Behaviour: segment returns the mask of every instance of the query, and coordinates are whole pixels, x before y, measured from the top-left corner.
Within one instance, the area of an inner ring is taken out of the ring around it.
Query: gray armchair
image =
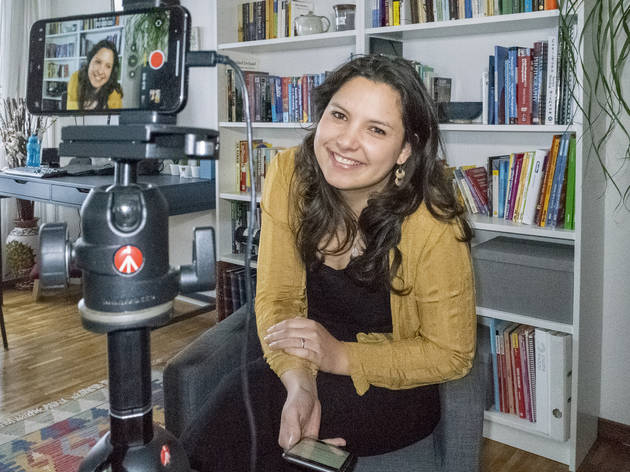
[[[382,472],[386,471],[415,472],[478,472],[482,439],[483,413],[486,403],[486,389],[490,359],[486,351],[477,354],[471,373],[463,378],[440,385],[442,417],[436,429],[430,436],[405,448],[382,455],[359,458],[355,472]],[[177,436],[181,434],[199,409],[207,395],[219,382],[222,377],[240,364],[242,342],[247,334],[249,343],[258,343],[254,319],[250,323],[250,332],[245,334],[247,307],[243,307],[203,334],[184,350],[169,361],[164,371],[165,419],[167,429]],[[250,356],[255,356],[257,351],[250,348]]]

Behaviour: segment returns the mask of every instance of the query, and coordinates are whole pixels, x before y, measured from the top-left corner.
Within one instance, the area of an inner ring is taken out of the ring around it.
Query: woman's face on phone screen
[[[88,68],[88,76],[91,86],[98,90],[109,81],[114,63],[114,55],[112,50],[107,48],[101,48],[93,57]]]
[[[318,125],[315,137],[314,146],[317,161],[327,182],[347,196],[353,195],[366,197],[382,189],[387,181],[392,178],[392,170],[396,164],[403,164],[410,155],[411,147],[404,139],[405,132],[402,120],[401,103],[399,93],[392,87],[384,83],[372,81],[363,77],[355,77],[347,82],[334,94],[326,108]]]

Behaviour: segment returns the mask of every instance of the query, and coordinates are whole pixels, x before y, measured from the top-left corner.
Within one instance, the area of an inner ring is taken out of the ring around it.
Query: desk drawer
[[[74,187],[59,185],[52,185],[51,194],[51,199],[53,203],[81,205],[87,196],[91,189],[92,188],[86,188]]]
[[[11,178],[4,178],[0,179],[0,193],[12,194],[18,197],[21,197],[33,199],[48,200],[50,196],[50,185],[46,183],[29,180],[23,180],[18,177],[13,177]]]

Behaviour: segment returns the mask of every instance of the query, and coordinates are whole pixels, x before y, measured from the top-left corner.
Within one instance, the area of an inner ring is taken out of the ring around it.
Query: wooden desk
[[[80,207],[92,188],[112,184],[114,179],[113,175],[105,176],[69,176],[50,178],[42,178],[12,175],[0,172],[0,198],[11,197],[77,208]],[[208,210],[215,208],[215,181],[204,179],[181,179],[176,176],[164,175],[138,176],[138,182],[157,186],[165,197],[169,205],[169,216]],[[8,344],[2,308],[3,302],[2,287],[0,282],[0,328],[4,349],[8,350]],[[1,251],[0,252],[0,269],[2,264]]]

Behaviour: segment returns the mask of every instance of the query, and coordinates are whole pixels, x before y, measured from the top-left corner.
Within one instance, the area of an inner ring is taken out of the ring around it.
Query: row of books
[[[231,210],[231,222],[232,254],[237,255],[246,254],[246,246],[249,221],[250,206],[249,202],[244,201],[230,200]],[[253,259],[256,259],[258,250],[257,245],[257,236],[259,236],[261,214],[259,205],[257,206],[254,221],[254,245],[250,254]]]
[[[47,35],[77,32],[80,24],[82,30],[86,30],[110,27],[120,25],[120,19],[119,15],[114,17],[90,18],[84,19],[80,22],[74,21],[69,21],[49,23],[47,26]]]
[[[253,121],[285,123],[292,122],[311,122],[313,111],[311,101],[311,90],[321,84],[325,77],[325,73],[288,77],[282,77],[259,71],[245,71],[244,75],[249,101],[250,116]],[[243,122],[242,106],[243,100],[241,90],[237,85],[233,71],[229,68],[227,72],[227,101],[228,121]]]
[[[91,39],[83,35],[81,36],[80,41],[80,48],[81,56],[86,56],[96,44],[100,41],[104,39],[112,43],[116,47],[117,51],[121,51],[121,33],[115,33],[104,37],[99,37],[96,39]]]
[[[254,179],[256,191],[261,193],[264,185],[265,176],[271,160],[284,148],[277,146],[273,146],[269,143],[258,140],[253,140],[253,149],[254,155],[253,159]],[[246,192],[250,191],[251,185],[251,178],[249,166],[249,153],[247,140],[239,140],[235,146],[235,174],[236,178],[235,185],[236,192]]]
[[[82,30],[86,30],[116,26],[120,24],[120,18],[117,14],[117,16],[113,17],[89,18],[82,20]]]
[[[45,58],[52,58],[71,57],[75,56],[75,42],[59,43],[54,43],[46,43],[45,48]]]
[[[217,312],[219,321],[224,319],[247,302],[245,268],[242,266],[219,261],[217,265],[218,274],[217,295]],[[252,295],[255,295],[256,279],[256,270],[251,268],[252,284]]]
[[[295,35],[293,25],[296,18],[301,15],[305,15],[314,10],[314,0],[258,0],[244,3],[237,9],[238,41],[251,41],[289,37]]]
[[[517,13],[523,13],[546,10],[558,9],[557,0],[371,0],[371,27],[397,26],[412,23],[423,23],[437,21],[442,21]]]
[[[46,67],[46,79],[53,79],[57,78],[66,79],[69,77],[69,65],[66,63],[60,64],[53,62],[47,62]]]
[[[482,214],[521,223],[543,227],[575,229],[576,138],[574,134],[566,133],[553,136],[551,148],[488,157],[487,166],[464,166],[447,168],[458,196],[471,214]]]
[[[517,124],[521,125],[542,124],[550,125],[559,124],[570,124],[572,111],[571,80],[566,66],[561,76],[559,66],[559,56],[557,36],[550,36],[548,40],[536,41],[532,48],[495,46],[493,55],[489,56],[488,73],[483,75],[485,119],[485,124]]]
[[[569,334],[506,321],[490,319],[489,323],[494,395],[494,411],[514,415],[535,424],[535,430],[559,441],[565,441],[569,439],[572,365],[572,338]]]

